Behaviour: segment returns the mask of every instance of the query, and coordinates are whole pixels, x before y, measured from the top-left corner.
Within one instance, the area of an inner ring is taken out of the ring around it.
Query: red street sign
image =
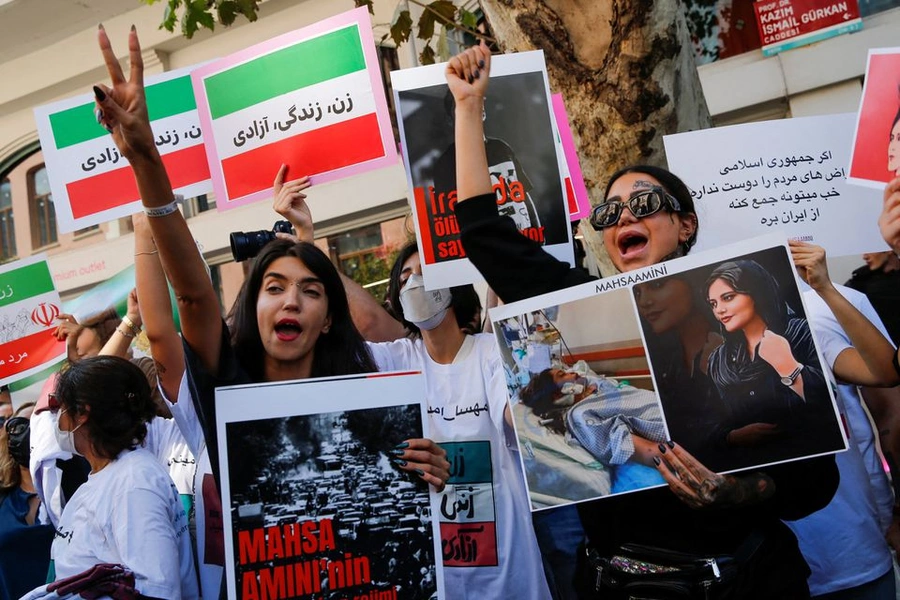
[[[761,41],[764,47],[777,44],[827,28],[849,23],[860,18],[858,0],[759,0],[754,4]]]

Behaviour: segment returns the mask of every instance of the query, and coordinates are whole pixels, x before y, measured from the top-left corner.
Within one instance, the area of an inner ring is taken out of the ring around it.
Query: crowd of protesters
[[[487,442],[497,561],[486,566],[444,565],[443,587],[446,598],[843,598],[888,599],[896,596],[890,539],[897,539],[891,490],[860,395],[860,388],[894,388],[900,381],[894,317],[900,307],[875,300],[887,330],[864,296],[830,281],[822,248],[791,242],[794,264],[806,284],[807,318],[822,347],[826,375],[793,360],[784,335],[770,331],[750,347],[749,361],[781,378],[780,393],[802,403],[804,390],[836,378],[838,404],[849,428],[849,451],[725,475],[715,474],[674,440],[640,448],[666,486],[625,495],[531,515],[514,436],[500,354],[493,336],[477,332],[482,307],[472,285],[426,291],[416,244],[403,248],[391,271],[388,310],[340,272],[314,243],[314,223],[305,198],[310,181],[282,167],[275,178],[274,210],[290,221],[297,235],[281,234],[257,255],[233,306],[224,316],[207,269],[176,200],[152,136],[144,95],[142,55],[136,31],[129,33],[130,74],[125,75],[101,26],[98,36],[111,84],[94,86],[97,118],[133,169],[146,213],[134,216],[136,285],[123,318],[101,306],[89,320],[61,314],[55,335],[67,344],[66,366],[46,382],[37,403],[2,409],[0,437],[0,598],[214,598],[225,597],[221,484],[215,396],[216,387],[397,370],[421,370],[426,382],[431,437],[410,437],[390,451],[395,467],[436,494],[455,484],[444,443]],[[490,82],[491,52],[479,45],[451,58],[445,73],[455,106],[456,212],[465,252],[500,299],[509,302],[587,282],[593,277],[548,255],[538,243],[520,235],[512,219],[498,214],[485,151],[482,105]],[[591,218],[615,267],[623,273],[688,254],[701,226],[690,191],[676,175],[657,167],[632,165],[614,174]],[[888,280],[900,254],[900,177],[886,186],[879,227],[892,252],[848,283],[861,290]],[[665,561],[677,555],[712,571],[695,589]],[[489,407],[480,421],[450,423],[437,416],[461,402]],[[717,394],[709,372],[687,367],[683,393]],[[749,294],[733,280],[718,279],[723,298]],[[682,346],[684,365],[695,365],[705,349]],[[144,330],[152,359],[131,348]],[[181,328],[176,328],[168,287],[173,288]],[[634,578],[623,584],[621,564],[630,561]],[[741,439],[759,439],[760,427],[739,432]],[[392,545],[391,561],[404,561],[403,551]]]

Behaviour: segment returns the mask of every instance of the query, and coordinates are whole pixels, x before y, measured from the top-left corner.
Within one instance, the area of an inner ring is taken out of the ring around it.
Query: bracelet
[[[122,330],[121,327],[121,323],[120,326],[116,326],[116,332],[120,333],[122,335],[127,338],[134,338],[135,336],[136,335],[132,333],[127,331]]]
[[[136,336],[140,334],[141,328],[136,326],[132,320],[126,314],[122,319],[122,323],[126,325],[133,335],[131,337]]]
[[[152,218],[163,217],[172,214],[178,210],[177,205],[178,203],[183,202],[184,198],[181,194],[176,194],[172,202],[159,207],[148,207],[144,206],[144,211],[147,216]]]
[[[151,255],[158,254],[158,250],[152,250],[154,251],[136,252],[134,254],[135,257],[145,255]]]

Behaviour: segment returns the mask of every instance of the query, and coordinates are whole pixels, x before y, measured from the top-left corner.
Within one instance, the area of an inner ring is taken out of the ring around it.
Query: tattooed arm
[[[669,442],[668,446],[660,444],[661,455],[657,458],[657,468],[669,485],[670,489],[684,502],[694,508],[741,506],[750,506],[769,501],[779,518],[789,520],[801,518],[826,506],[836,491],[839,479],[833,456],[820,457],[771,467],[761,471],[731,475],[721,475],[711,472],[681,447]]]

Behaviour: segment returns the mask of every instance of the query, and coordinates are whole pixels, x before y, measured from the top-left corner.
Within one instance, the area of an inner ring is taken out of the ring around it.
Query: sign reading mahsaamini
[[[857,0],[757,0],[754,5],[764,55],[769,56],[788,50],[861,29],[862,25]]]
[[[202,127],[208,142],[206,148],[219,210],[226,209],[263,199],[270,199],[273,180],[282,162],[288,165],[290,174],[314,176],[318,184],[396,163],[396,152],[367,9],[359,8],[251,47],[196,69],[192,74]]]
[[[97,122],[94,114],[95,104],[93,95],[86,94],[36,108],[34,112],[60,232],[69,232],[130,215],[140,210],[140,197],[132,169],[125,158],[121,156],[109,133]],[[187,197],[208,193],[212,188],[190,76],[190,67],[148,77],[146,83],[146,101],[155,141],[175,192]]]

